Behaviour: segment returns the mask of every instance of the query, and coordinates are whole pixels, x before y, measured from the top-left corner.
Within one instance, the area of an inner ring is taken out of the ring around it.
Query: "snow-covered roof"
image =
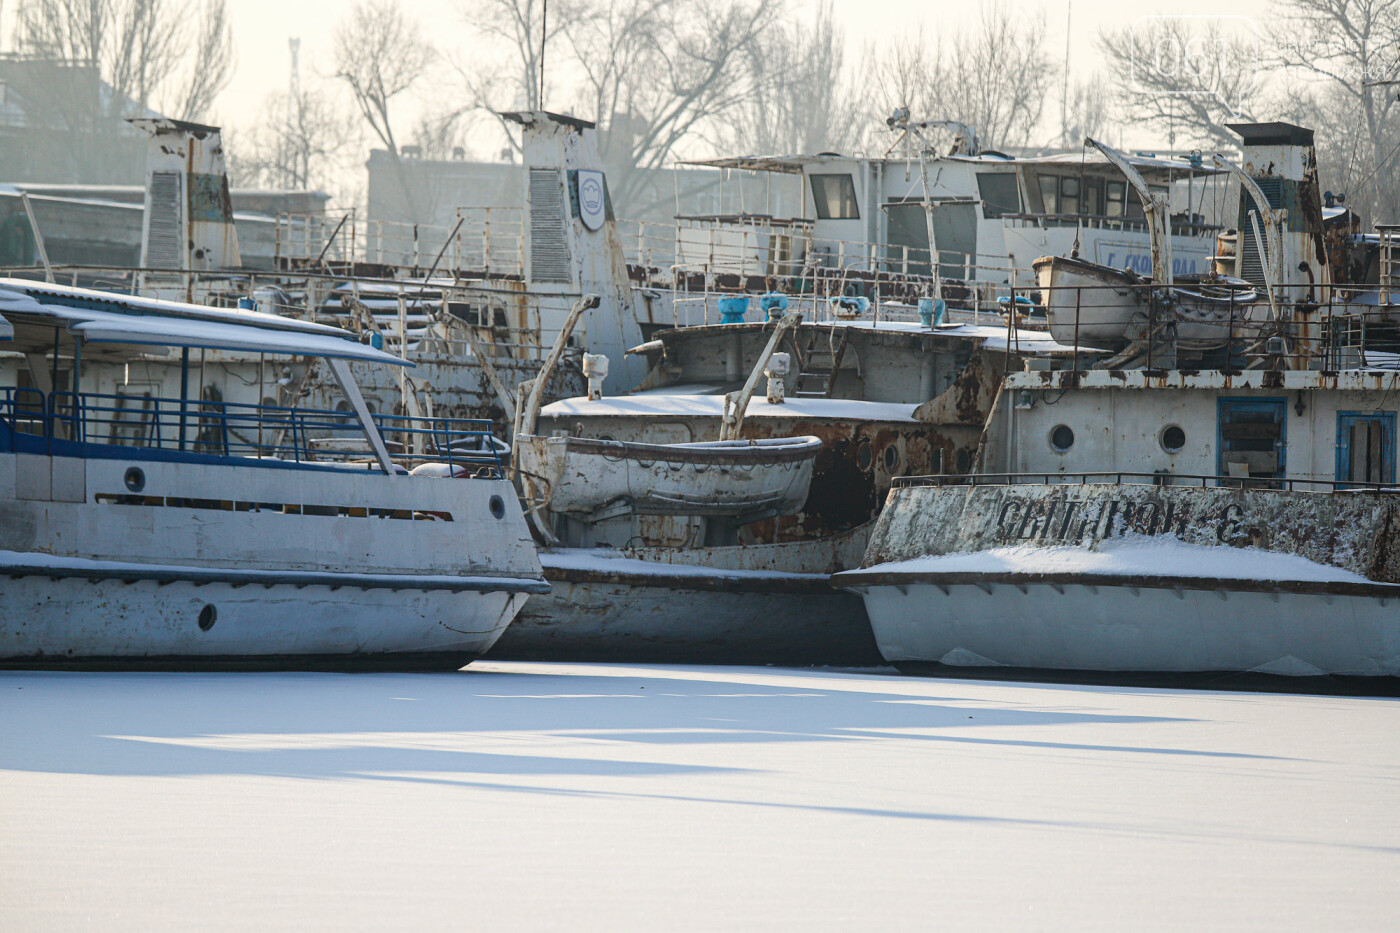
[[[586,398],[567,399],[546,406],[540,411],[543,417],[593,416],[638,417],[722,418],[725,395],[684,394],[682,390],[660,389],[592,401]],[[801,418],[822,420],[912,422],[917,404],[873,402],[859,400],[791,397],[779,405],[769,404],[765,397],[756,396],[749,402],[745,418]]]
[[[752,155],[681,161],[682,165],[800,175],[809,166],[850,161],[887,164],[913,162],[918,159],[899,157],[887,158],[863,156],[848,156],[834,153],[792,155]],[[1111,165],[1105,157],[1097,151],[1059,153],[1045,156],[1013,157],[990,149],[976,155],[949,155],[936,157],[941,160],[993,165],[1042,166],[1051,167],[1091,165],[1102,168]],[[1171,173],[1182,177],[1218,174],[1221,170],[1206,165],[1194,166],[1185,161],[1142,154],[1127,154],[1126,158],[1139,171],[1149,174]]]
[[[412,366],[400,358],[361,343],[351,332],[327,325],[248,310],[223,309],[17,279],[0,279],[0,308],[12,323],[39,327],[46,335],[55,325],[95,342],[235,350],[340,358]],[[41,346],[47,346],[52,339],[44,335]]]

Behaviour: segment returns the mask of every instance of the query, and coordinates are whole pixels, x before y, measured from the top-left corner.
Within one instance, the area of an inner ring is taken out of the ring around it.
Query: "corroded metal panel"
[[[909,487],[894,490],[875,530],[863,566],[1013,546],[1044,548],[1070,546],[1096,551],[1127,536],[1172,536],[1186,543],[1221,548],[1220,576],[1229,577],[1229,548],[1255,548],[1292,555],[1357,573],[1379,583],[1400,583],[1400,519],[1391,495],[1354,492],[1342,494],[1286,492],[1277,490],[1105,484]]]

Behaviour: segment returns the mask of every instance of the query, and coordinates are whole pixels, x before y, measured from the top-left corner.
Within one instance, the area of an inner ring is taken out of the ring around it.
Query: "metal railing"
[[[353,412],[132,395],[54,391],[47,396],[35,389],[0,387],[0,422],[9,430],[0,440],[0,449],[16,450],[24,437],[96,446],[209,455],[214,457],[272,459],[300,463],[371,462],[376,455]],[[489,420],[378,414],[372,418],[394,461],[405,468],[425,463],[440,463],[472,473],[484,470],[491,476],[504,475]]]
[[[1345,370],[1400,371],[1400,304],[1381,304],[1378,285],[1276,286],[1272,302],[1267,288],[1236,279],[1179,278],[1169,290],[1145,278],[1124,277],[1121,282],[1034,287],[1020,292],[1031,299],[1036,313],[1043,313],[1054,338],[1075,349],[1067,369],[1099,368],[1114,356],[1078,348],[1113,348],[1121,364],[1133,345],[1149,369],[1210,369],[1232,374],[1261,369],[1340,371]],[[1190,356],[1190,364],[1178,362],[1178,355]]]
[[[1145,218],[1139,215],[1041,214],[1027,213],[1001,214],[1001,219],[1013,227],[1049,228],[1054,227],[1076,227],[1146,233],[1148,228]],[[1202,221],[1171,218],[1171,235],[1178,236],[1203,236],[1220,232],[1226,229],[1224,225],[1206,223]]]
[[[1239,488],[1270,491],[1319,491],[1323,492],[1358,491],[1393,494],[1400,493],[1400,485],[1281,477],[1236,477],[1202,474],[1120,471],[1049,472],[911,476],[893,478],[892,487],[1075,485],[1143,485],[1196,488]]]
[[[457,208],[457,223],[448,225],[364,219],[353,209],[339,212],[301,213],[279,213],[276,218],[275,256],[278,269],[294,269],[362,263],[403,267],[416,270],[428,269],[441,254],[440,269],[448,271],[470,271],[486,277],[520,278],[524,273],[524,232],[523,211],[519,208]]]

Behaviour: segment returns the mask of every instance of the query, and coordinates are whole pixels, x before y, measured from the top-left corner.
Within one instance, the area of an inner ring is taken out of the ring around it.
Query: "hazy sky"
[[[288,38],[300,37],[303,75],[330,73],[334,26],[351,6],[350,0],[229,0],[238,64],[234,79],[218,100],[214,120],[236,129],[255,122],[268,93],[286,88],[289,71]],[[1100,63],[1092,45],[1100,26],[1127,26],[1140,17],[1153,14],[1262,16],[1269,0],[1141,0],[1129,3],[1116,0],[1004,0],[1009,8],[1032,16],[1043,13],[1046,22],[1045,41],[1056,61],[1066,54],[1066,13],[1073,11],[1069,48],[1072,74],[1087,75]],[[931,36],[976,14],[978,4],[941,0],[832,0],[835,17],[847,34],[849,62],[854,64],[871,42],[906,32],[922,22],[925,34]],[[472,39],[456,11],[474,0],[400,0],[403,9],[421,19],[437,46],[469,56]],[[811,17],[818,0],[789,0],[790,17]],[[7,19],[16,0],[0,0]],[[7,22],[3,42],[8,47],[9,31]]]

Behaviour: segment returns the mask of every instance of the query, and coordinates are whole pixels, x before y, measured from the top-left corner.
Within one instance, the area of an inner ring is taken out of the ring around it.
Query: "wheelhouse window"
[[[1087,178],[1083,181],[1082,194],[1085,214],[1096,217],[1104,214],[1104,179]]]
[[[996,218],[1008,214],[1020,213],[1019,189],[1016,176],[1009,172],[984,172],[976,175],[980,198],[983,202],[985,218]]]
[[[1043,212],[1047,214],[1059,214],[1058,180],[1056,176],[1040,174],[1038,180],[1043,206]]]
[[[1071,177],[1061,177],[1060,186],[1059,212],[1063,214],[1076,214],[1080,212],[1080,188],[1078,179]]]
[[[812,174],[810,181],[818,219],[859,219],[860,215],[856,197],[854,182],[850,174]]]
[[[1106,195],[1104,212],[1107,217],[1121,217],[1125,215],[1126,182],[1122,181],[1108,180],[1105,186]]]

